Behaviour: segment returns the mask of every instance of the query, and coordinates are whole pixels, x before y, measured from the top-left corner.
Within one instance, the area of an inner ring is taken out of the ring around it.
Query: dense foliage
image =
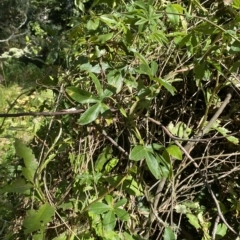
[[[239,102],[239,85],[240,19],[239,15],[240,1],[160,1],[156,0],[122,1],[108,0],[96,1],[20,0],[3,0],[0,12],[1,50],[1,62],[0,91],[2,102],[0,106],[1,141],[0,145],[1,161],[0,173],[1,177],[0,226],[2,239],[53,239],[57,240],[78,239],[166,239],[237,239],[240,230],[239,219],[239,120],[238,116]]]

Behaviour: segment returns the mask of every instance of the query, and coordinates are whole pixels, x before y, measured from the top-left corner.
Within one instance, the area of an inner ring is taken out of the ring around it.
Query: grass
[[[0,87],[0,113],[7,113],[11,105],[19,96],[23,92],[32,87],[36,85],[36,80],[41,74],[41,70],[32,64],[26,65],[16,61],[12,62],[6,62],[2,68],[2,75]],[[0,118],[0,145],[1,163],[6,162],[12,158],[15,154],[14,143],[15,138],[20,138],[25,142],[29,142],[33,138],[34,134],[33,127],[34,129],[34,123],[32,118],[28,117],[21,117],[19,118]],[[10,112],[32,111],[33,103],[33,96],[22,95],[14,104]]]

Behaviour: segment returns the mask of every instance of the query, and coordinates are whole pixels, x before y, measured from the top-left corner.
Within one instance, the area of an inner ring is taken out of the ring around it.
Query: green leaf
[[[26,183],[26,181],[22,178],[20,178],[15,180],[10,184],[6,185],[0,189],[0,193],[12,193],[10,192],[19,193],[23,193],[32,188],[34,186],[30,183]]]
[[[114,211],[118,218],[123,221],[128,221],[129,219],[129,215],[127,211],[123,209],[117,208],[115,208]]]
[[[123,83],[123,79],[124,79],[120,71],[115,70],[108,72],[107,79],[108,83],[116,88],[116,93],[119,93],[122,89]]]
[[[194,215],[190,213],[187,213],[186,215],[189,221],[189,223],[197,229],[201,228],[200,224],[199,226],[198,218]]]
[[[173,95],[175,94],[176,89],[169,83],[165,80],[163,79],[157,78],[153,78],[151,79],[157,82],[165,88]]]
[[[100,65],[99,64],[94,65],[96,66],[91,67],[91,69],[89,69],[89,72],[98,73],[102,73],[100,72],[104,71],[109,68],[109,65],[108,64],[103,62],[100,67]]]
[[[107,4],[108,7],[112,8],[116,7],[116,6],[119,2],[115,0],[102,0],[99,2]]]
[[[157,62],[153,61],[151,63],[151,75],[153,76],[157,73],[158,69],[158,65]]]
[[[145,18],[140,18],[140,20],[139,20],[134,24],[137,25],[142,25],[148,22],[149,20]]]
[[[99,230],[101,231],[101,235],[103,231],[104,237],[103,239],[106,240],[123,240],[119,238],[119,233],[111,230],[107,230],[107,231],[104,229]],[[86,238],[89,240],[94,240],[97,238],[92,239]],[[84,239],[86,239],[85,237]]]
[[[116,224],[116,218],[114,212],[115,211],[110,211],[106,213],[103,218],[103,225],[105,230],[110,231],[108,230],[113,230],[115,228]]]
[[[182,152],[178,146],[174,145],[170,145],[170,146],[166,148],[168,149],[166,149],[169,154],[170,155],[176,159],[178,160],[182,160]]]
[[[146,151],[145,147],[144,147],[140,145],[136,146],[135,146],[130,153],[129,158],[131,159],[129,160],[139,161],[145,158]]]
[[[118,201],[118,202],[114,204],[114,208],[117,208],[126,204],[127,203],[127,199],[125,198],[122,199]]]
[[[81,125],[85,125],[90,123],[96,120],[99,114],[102,109],[102,107],[101,103],[98,103],[92,106],[83,113],[78,121],[79,124]]]
[[[166,227],[164,231],[163,239],[166,240],[176,240],[176,239],[175,235],[173,231],[170,227]]]
[[[89,205],[91,206],[87,209],[91,212],[95,214],[101,214],[112,209],[111,208],[109,205],[99,202],[96,202]]]
[[[125,181],[124,181],[122,185],[122,189],[123,189],[129,194],[135,196],[142,196],[143,194],[143,192],[141,184],[136,181],[133,177],[129,175]]]
[[[55,240],[67,240],[68,238],[67,233],[65,232],[61,234],[54,238],[52,239]]]
[[[74,2],[75,6],[79,8],[79,10],[82,10],[80,11],[85,12],[85,8],[84,3],[82,0],[74,0]]]
[[[54,215],[55,210],[54,209],[50,204],[46,203],[41,206],[38,211],[33,210],[29,210],[27,211],[27,215],[23,223],[23,225],[25,228],[24,234],[28,234],[38,230],[42,228],[42,226],[52,221],[52,218]]]
[[[223,238],[225,236],[227,232],[227,226],[224,224],[218,224],[216,232],[216,240]]]
[[[91,19],[88,21],[86,26],[88,30],[96,30],[98,28],[99,24],[99,19],[97,18],[93,18],[95,19]]]
[[[46,64],[51,65],[52,64],[57,60],[58,56],[58,52],[53,50],[48,54],[46,61]]]
[[[153,145],[152,144],[150,145],[145,146],[145,149],[146,151],[151,153],[154,154],[154,150],[156,149],[153,149]]]
[[[177,213],[184,214],[186,214],[190,212],[190,211],[185,205],[181,204],[177,204],[175,207]]]
[[[23,158],[25,166],[22,170],[22,172],[25,178],[29,181],[34,182],[34,176],[36,171],[38,167],[38,164],[36,160],[34,154],[33,156],[32,150],[22,143],[22,141],[18,139],[16,139],[14,144],[16,151],[17,156],[18,156],[21,158]]]
[[[100,95],[101,100],[102,99],[107,98],[111,96],[115,93],[116,93],[116,88],[110,85],[108,85],[106,89],[103,91],[102,95]]]
[[[232,5],[232,7],[238,10],[240,9],[240,0],[233,0]]]
[[[154,143],[153,143],[150,145],[153,150],[156,151],[157,150],[158,151],[164,149],[164,146],[160,144]]]
[[[93,81],[95,85],[97,91],[100,96],[103,92],[103,90],[100,82],[96,76],[95,74],[90,72],[89,74]]]
[[[104,164],[112,158],[112,148],[109,146],[108,146],[104,148],[98,157],[95,163],[95,171],[99,172],[102,171]]]
[[[142,64],[140,64],[139,69],[140,70],[137,70],[138,73],[143,74],[148,74],[149,76],[153,76],[151,74],[151,70],[148,65]]]
[[[142,1],[136,1],[135,0],[134,5],[137,6],[142,9],[146,11],[148,11],[146,3],[145,3]]]
[[[93,94],[89,92],[76,87],[70,86],[72,87],[67,87],[66,91],[71,98],[77,102],[84,104],[87,103],[94,103],[99,102],[99,101],[98,97],[94,96]]]
[[[202,63],[197,63],[194,67],[194,71],[197,79],[201,79],[199,80],[203,79],[205,71],[205,63],[201,62]]]
[[[104,14],[106,15],[102,15],[101,14],[100,19],[104,22],[112,29],[118,26],[115,26],[119,24],[119,21],[116,20],[119,20],[116,16],[108,14]]]
[[[64,211],[69,210],[73,210],[74,206],[73,207],[74,203],[72,202],[65,202],[63,203],[59,205],[58,204],[58,208],[60,208]]]
[[[226,137],[229,142],[231,142],[236,145],[239,144],[239,139],[233,136],[228,136],[230,137]]]
[[[146,67],[148,67],[150,73],[152,71],[150,70],[148,61],[146,60],[144,56],[137,52],[134,52],[134,53],[140,60],[142,64],[146,65]]]
[[[188,139],[190,134],[191,134],[192,129],[188,128],[188,127],[184,122],[180,122],[180,120],[176,125],[175,127],[172,122],[169,123],[168,128],[171,133],[176,136],[181,138],[185,138]]]
[[[230,52],[228,53],[233,54],[238,53],[240,50],[240,42],[238,41],[233,41],[235,42],[231,45],[230,50]]]
[[[167,178],[167,177],[172,176],[172,167],[169,154],[165,149],[162,154],[163,155],[156,153],[155,154],[156,158],[160,164],[160,170],[162,175]]]
[[[108,173],[112,171],[114,167],[118,164],[119,160],[118,158],[113,158],[109,161],[108,161],[105,167],[105,172]]]
[[[107,34],[99,35],[97,41],[101,43],[102,44],[106,42],[112,38],[114,33],[109,33]]]
[[[155,40],[159,43],[161,44],[166,43],[168,43],[168,40],[164,32],[163,32],[159,30],[155,31],[151,34],[150,38],[151,37],[154,41]]]
[[[220,127],[218,122],[216,120],[214,124],[212,127],[212,128],[216,130],[228,139],[228,141],[232,142],[233,144],[237,144],[239,143],[239,139],[233,136],[228,136],[230,137],[225,136],[231,131],[229,130],[224,127]]]
[[[111,208],[112,209],[114,204],[114,200],[112,196],[110,195],[106,195],[105,198],[105,200],[107,203]]]
[[[177,14],[179,14],[178,10],[176,6],[178,4],[169,4],[166,9],[166,11],[168,18],[172,24],[176,25],[180,24],[179,23],[180,16]]]
[[[130,235],[129,233],[125,232],[121,233],[120,234],[120,239],[128,240],[132,240],[137,239],[133,236],[135,235]],[[139,238],[139,240],[143,240],[141,239]]]
[[[161,174],[158,161],[157,160],[154,155],[150,152],[146,152],[145,154],[146,160],[147,165],[150,171],[154,176],[157,179],[161,179]]]
[[[44,239],[45,233],[44,234],[44,229],[40,229],[40,230],[32,235],[34,237],[31,239],[36,240],[40,240]]]
[[[109,69],[109,65],[108,64],[103,62],[100,67],[100,65],[99,64],[94,65],[96,66],[93,66],[89,63],[85,63],[80,66],[80,70],[83,71],[95,73],[99,74],[100,73],[103,71],[105,71],[108,67]]]

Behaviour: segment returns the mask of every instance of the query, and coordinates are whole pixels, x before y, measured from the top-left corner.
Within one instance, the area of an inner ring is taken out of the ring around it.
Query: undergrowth
[[[239,231],[238,217],[239,207],[239,140],[238,125],[239,78],[238,74],[240,45],[239,32],[239,1],[235,0],[232,4],[192,1],[150,1],[112,1],[96,2],[86,12],[81,1],[74,2],[79,14],[72,18],[69,24],[70,29],[57,33],[43,26],[35,35],[27,39],[29,49],[37,49],[35,42],[37,35],[50,46],[43,66],[39,67],[21,63],[21,59],[5,61],[5,77],[22,86],[19,94],[16,85],[2,87],[2,102],[8,99],[7,90],[11,95],[9,105],[1,105],[1,112],[16,113],[15,117],[3,116],[0,135],[6,138],[1,144],[2,157],[1,184],[1,234],[3,239],[107,239],[235,239]],[[20,133],[13,129],[20,127],[25,131]],[[23,116],[24,111],[30,115]]]

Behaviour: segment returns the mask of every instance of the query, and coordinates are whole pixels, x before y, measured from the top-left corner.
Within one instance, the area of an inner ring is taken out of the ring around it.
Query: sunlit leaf
[[[123,189],[129,194],[135,196],[141,196],[143,195],[143,191],[141,183],[137,182],[133,177],[129,175],[125,181],[123,182],[122,189]],[[130,169],[129,172],[130,172],[133,173],[131,172],[137,173],[133,171],[135,171],[138,169]]]
[[[114,212],[120,220],[124,221],[128,221],[129,219],[129,215],[127,211],[123,209],[117,208],[116,209],[115,207]]]
[[[42,224],[46,224],[51,221],[55,211],[53,207],[49,204],[47,203],[40,206],[39,210],[35,211],[36,210],[29,210],[27,211],[27,215],[23,223],[23,225],[25,228],[24,233],[27,234],[28,234],[40,229],[42,226]]]
[[[107,79],[108,83],[116,88],[116,93],[119,93],[122,89],[123,83],[123,79],[124,79],[120,71],[115,70],[108,72]]]
[[[98,103],[94,105],[89,108],[83,113],[78,121],[79,124],[81,125],[85,125],[90,123],[97,119],[97,118],[99,114],[102,109],[101,103]]]
[[[118,208],[118,207],[122,206],[127,203],[127,199],[125,198],[122,199],[118,201],[118,202],[114,204],[114,208]]]
[[[112,208],[108,205],[100,202],[97,202],[90,204],[89,208],[87,209],[91,212],[95,214],[101,214],[105,212],[110,210]]]
[[[111,158],[107,163],[105,167],[105,171],[104,172],[108,173],[112,171],[114,167],[118,164],[119,160],[118,158]]]
[[[97,18],[93,18],[95,19],[91,19],[88,21],[86,26],[88,30],[96,30],[98,28],[99,24],[99,19]]]
[[[58,235],[57,237],[53,238],[53,240],[67,240],[68,237],[66,232],[63,233]],[[42,237],[41,239],[43,239]],[[34,240],[35,240],[35,239],[34,238]]]
[[[189,211],[185,205],[181,204],[177,204],[175,207],[176,212],[181,214],[185,214],[190,212]]]
[[[173,231],[170,227],[166,227],[164,231],[163,240],[176,240],[176,239],[175,235]]]
[[[135,25],[140,25],[144,24],[148,22],[148,19],[144,18],[142,18],[136,22]]]
[[[228,229],[226,225],[222,223],[223,224],[218,224],[216,232],[216,239],[220,239],[226,235],[227,231],[227,229]]]
[[[112,209],[113,208],[114,200],[112,196],[110,195],[106,195],[105,198],[105,200],[107,203],[111,208]]]
[[[175,94],[176,90],[170,83],[163,79],[159,78],[152,78],[153,80],[157,82],[165,88],[173,95]]]
[[[80,0],[74,0],[74,2],[75,6],[79,8],[82,12],[86,12],[85,11],[84,1]]]
[[[103,225],[104,229],[108,230],[106,231],[113,230],[115,228],[116,224],[116,218],[114,212],[115,211],[110,211],[106,213],[103,217]]]
[[[197,229],[201,228],[200,223],[199,225],[198,219],[195,215],[191,213],[187,213],[186,215],[188,219],[189,223]]]
[[[139,161],[145,158],[146,150],[144,147],[145,146],[143,146],[137,145],[139,146],[135,146],[130,153],[130,157],[129,155],[130,160]]]
[[[109,27],[113,27],[118,24],[118,21],[116,21],[115,16],[108,14],[104,14],[106,15],[101,15],[100,18],[102,21],[106,23]]]
[[[95,74],[90,72],[89,74],[92,79],[92,80],[94,83],[98,93],[100,96],[103,92],[103,90],[101,84],[99,80],[96,76]]]
[[[66,91],[71,98],[76,101],[83,104],[88,103],[95,103],[99,101],[98,97],[94,96],[93,94],[89,92],[73,86],[71,86],[66,88]]]
[[[229,142],[233,142],[232,143],[237,145],[238,143],[239,145],[239,139],[233,136],[228,136],[230,137],[226,137]]]
[[[157,62],[153,61],[151,63],[151,75],[153,76],[157,73],[158,69],[158,65]]]
[[[174,126],[172,122],[169,123],[168,128],[171,133],[176,136],[182,138],[188,139],[190,134],[191,134],[192,130],[192,129],[187,126],[184,122],[178,121],[178,123]]]
[[[179,19],[180,19],[178,14],[179,14],[178,10],[175,5],[176,4],[169,4],[166,9],[167,15],[172,24],[177,25],[179,24]]]
[[[235,42],[231,45],[230,49],[230,53],[232,54],[237,53],[240,51],[240,42],[238,41],[233,41]]]
[[[169,154],[173,157],[178,160],[182,160],[182,152],[178,146],[174,145],[171,145],[166,148],[166,149]]]
[[[146,11],[148,11],[146,3],[145,3],[142,1],[136,1],[135,0],[134,5],[137,6]]]
[[[238,10],[240,9],[240,0],[226,0],[223,2],[230,2],[231,3],[232,1],[232,7],[233,7]]]
[[[148,61],[146,60],[144,56],[137,52],[134,52],[135,55],[140,59],[141,63],[147,66],[149,65]],[[150,68],[149,69],[150,71]]]
[[[95,163],[95,170],[98,171],[102,171],[104,164],[109,161],[112,157],[112,148],[110,146],[106,146],[108,147],[105,147],[99,155]]]
[[[101,42],[99,43],[104,43],[111,39],[113,37],[113,33],[109,33],[107,34],[99,35],[97,41]]]
[[[151,35],[151,37],[154,41],[155,40],[161,44],[166,43],[168,43],[168,40],[164,32],[160,31],[154,31]]]
[[[80,70],[90,72],[99,74],[100,73],[103,71],[105,71],[108,67],[109,69],[109,65],[108,64],[103,62],[100,67],[99,63],[93,66],[89,63],[85,63],[80,66]]]

